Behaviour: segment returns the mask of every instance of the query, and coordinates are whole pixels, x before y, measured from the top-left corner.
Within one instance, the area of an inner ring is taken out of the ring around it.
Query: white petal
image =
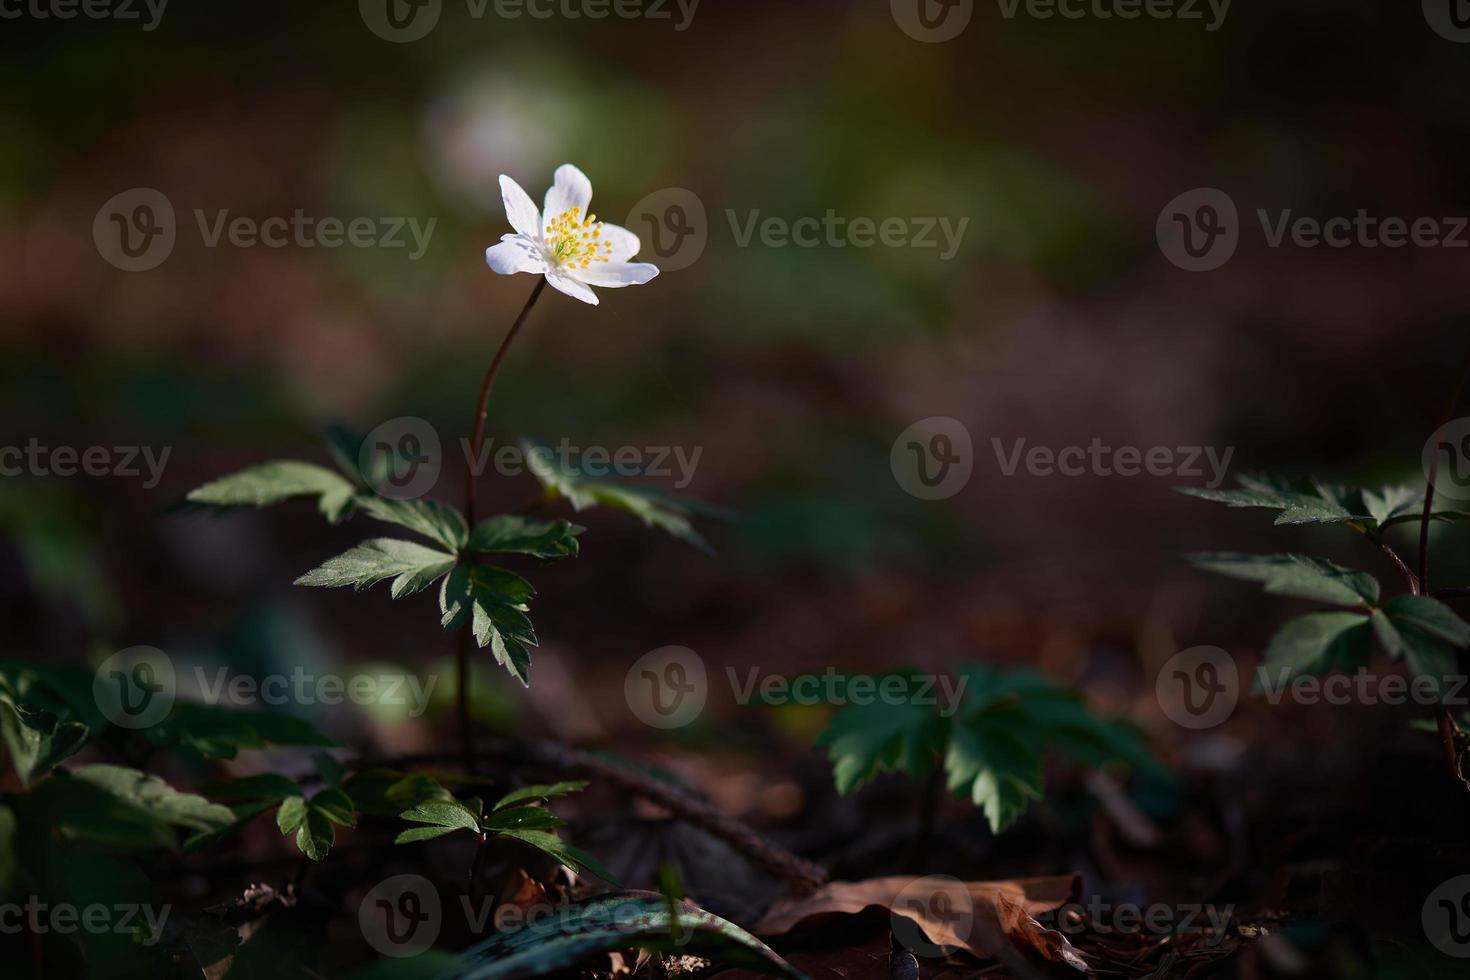
[[[546,265],[540,247],[535,243],[521,235],[505,235],[501,243],[486,249],[486,261],[490,268],[499,275],[509,275],[522,272],[541,274],[546,271]]]
[[[624,263],[629,261],[637,254],[641,247],[641,242],[637,235],[630,231],[619,226],[603,223],[600,227],[600,239],[613,246],[609,255],[611,263]]]
[[[584,216],[592,198],[592,186],[586,175],[576,167],[570,164],[565,164],[556,169],[553,186],[548,190],[545,199],[544,220],[548,223],[570,209],[576,209],[579,216]]]
[[[540,216],[533,201],[520,185],[508,176],[500,175],[500,184],[507,217],[513,229],[519,234],[533,238],[538,237],[542,232]]]
[[[546,274],[547,281],[552,287],[569,296],[594,306],[599,305],[599,301],[593,291],[586,285],[558,271],[552,270]]]
[[[594,263],[586,269],[569,269],[569,274],[588,285],[609,288],[618,288],[646,283],[658,275],[659,271],[654,265],[646,263]]]

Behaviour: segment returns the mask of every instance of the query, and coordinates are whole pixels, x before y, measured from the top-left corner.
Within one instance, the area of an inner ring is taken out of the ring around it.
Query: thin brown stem
[[[477,521],[478,471],[479,449],[483,439],[489,400],[496,379],[511,346],[546,286],[545,277],[538,277],[536,285],[499,347],[484,377],[479,394],[466,461],[465,498],[465,513],[467,524],[472,532]],[[464,763],[467,773],[474,775],[473,740],[469,707],[471,627],[467,624],[459,633],[455,655],[457,681],[456,712]]]

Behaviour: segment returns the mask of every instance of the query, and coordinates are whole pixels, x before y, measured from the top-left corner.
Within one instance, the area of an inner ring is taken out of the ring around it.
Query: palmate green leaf
[[[936,757],[943,752],[948,736],[948,724],[932,707],[905,702],[900,704],[850,704],[838,712],[818,739],[817,746],[826,748],[834,766],[834,780],[839,793],[847,796],[882,772],[902,771],[914,778],[933,770]]]
[[[495,810],[485,819],[483,825],[487,831],[528,830],[552,830],[564,825],[562,821],[549,811],[539,806],[527,805]]]
[[[1274,522],[1279,525],[1338,524],[1371,518],[1361,501],[1340,488],[1325,486],[1298,487],[1286,481],[1269,477],[1243,476],[1236,479],[1241,489],[1227,490],[1192,487],[1175,487],[1177,492],[1203,499],[1226,504],[1233,508],[1265,508],[1281,511]]]
[[[550,560],[577,556],[579,549],[577,538],[585,529],[564,520],[548,522],[535,521],[516,515],[500,515],[480,523],[469,538],[467,551],[477,554],[519,554]]]
[[[474,812],[466,805],[454,800],[430,800],[398,815],[403,819],[413,822],[430,824],[454,830],[466,830],[477,833],[481,830],[478,814]]]
[[[317,465],[294,461],[276,461],[258,465],[206,484],[190,492],[186,499],[191,502],[219,508],[250,507],[263,508],[301,497],[316,497],[323,514],[335,524],[350,513],[354,497],[359,488],[335,472]]]
[[[469,534],[464,517],[456,508],[434,501],[420,499],[412,500],[399,500],[380,497],[364,497],[358,502],[362,512],[377,520],[399,526],[423,535],[457,554],[465,547]]]
[[[1294,554],[1270,555],[1253,555],[1226,553],[1188,555],[1187,560],[1201,569],[1236,578],[1263,583],[1268,593],[1312,600],[1343,606],[1373,606],[1379,598],[1380,587],[1376,579],[1368,573],[1343,567],[1326,560]]]
[[[340,587],[351,586],[358,591],[393,578],[392,597],[398,598],[419,592],[455,568],[455,556],[416,543],[397,539],[380,538],[368,541],[328,561],[297,579],[295,585],[315,587]]]
[[[408,773],[386,769],[372,769],[355,773],[345,781],[343,788],[351,798],[357,810],[376,816],[392,817],[430,800],[453,800],[452,794],[433,776],[422,773]]]
[[[29,786],[32,781],[81,749],[90,735],[87,726],[79,721],[62,720],[50,712],[24,703],[5,677],[0,676],[0,734],[12,764],[23,785]]]
[[[277,825],[283,835],[289,836],[294,833],[296,845],[302,854],[313,861],[319,862],[325,859],[335,841],[335,825],[350,827],[356,826],[353,803],[342,790],[332,788],[321,791],[309,801],[301,796],[291,796],[283,801],[277,814]]]
[[[1388,600],[1372,617],[1372,624],[1380,642],[1392,657],[1404,660],[1412,673],[1429,681],[1441,693],[1447,679],[1461,674],[1460,651],[1470,645],[1470,626],[1443,603],[1427,596],[1401,595]]]
[[[1368,615],[1360,612],[1325,612],[1298,617],[1287,622],[1274,636],[1264,652],[1263,671],[1271,671],[1276,676],[1259,678],[1260,681],[1284,682],[1300,675],[1320,675],[1337,671],[1351,673],[1367,666],[1370,660],[1373,629]]]
[[[991,715],[986,723],[955,726],[943,761],[948,790],[962,796],[967,795],[985,814],[993,833],[999,833],[1017,820],[1030,803],[1041,798],[1042,780],[1042,763],[1040,754],[1006,724],[1006,716],[1013,712],[1003,711]]]
[[[524,439],[521,444],[528,468],[550,495],[565,498],[577,512],[597,506],[620,510],[638,517],[648,526],[657,528],[706,553],[714,553],[707,541],[694,528],[690,516],[690,508],[653,491],[630,485],[594,480],[562,464],[548,447]]]
[[[500,798],[493,806],[492,812],[518,806],[531,801],[550,800],[581,791],[590,784],[584,780],[558,782],[553,784],[542,784],[527,786],[512,792]]]
[[[194,753],[207,760],[235,758],[239,751],[262,749],[272,746],[308,747],[332,747],[336,744],[309,722],[291,715],[277,712],[242,711],[221,706],[190,701],[177,701],[165,720],[147,730],[147,736],[154,745],[165,748],[179,748]]]
[[[133,769],[107,765],[81,767],[69,775],[57,774],[43,781],[22,799],[28,816],[68,840],[87,841],[115,848],[131,850],[178,847],[177,828],[204,833],[219,831],[235,821],[232,810],[196,795],[180,792],[159,778]]]
[[[446,629],[455,629],[469,622],[478,646],[489,648],[496,661],[524,685],[529,686],[530,653],[524,647],[537,645],[537,639],[528,615],[528,600],[535,594],[531,585],[518,575],[492,566],[460,564],[442,581],[440,593],[441,623]]]
[[[1409,518],[1417,519],[1422,510],[1423,490],[1404,485],[1385,486],[1378,490],[1364,490],[1362,496],[1365,507],[1369,514],[1380,527],[1387,526],[1396,521]]]
[[[516,980],[567,975],[573,967],[609,951],[634,947],[654,952],[683,953],[708,959],[719,968],[743,969],[791,980],[808,979],[763,943],[735,925],[686,902],[678,906],[676,925],[663,896],[653,893],[635,892],[600,896],[569,906],[559,915],[542,917],[522,928],[500,932],[463,953],[454,965],[441,969],[440,980]]]
[[[506,829],[498,832],[498,836],[510,838],[521,841],[537,849],[565,865],[584,871],[617,886],[617,879],[613,876],[591,855],[567,844],[554,834],[543,830],[533,829]]]

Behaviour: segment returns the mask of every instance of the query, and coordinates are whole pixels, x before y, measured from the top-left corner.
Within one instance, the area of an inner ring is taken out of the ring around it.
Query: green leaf
[[[459,565],[442,581],[440,590],[441,623],[446,629],[455,629],[469,621],[478,646],[490,649],[497,662],[525,685],[529,685],[530,654],[524,647],[538,645],[536,635],[527,614],[529,607],[525,601],[535,592],[527,581],[505,570],[483,565]]]
[[[295,585],[318,587],[340,587],[351,586],[358,591],[389,579],[394,579],[391,596],[398,598],[420,591],[455,568],[455,556],[415,543],[397,539],[380,538],[368,541],[328,561],[297,579]]]
[[[259,465],[201,486],[188,494],[187,501],[219,508],[272,506],[294,498],[316,496],[323,513],[334,522],[346,516],[357,487],[332,471],[317,465],[293,461],[277,461]]]
[[[519,805],[531,801],[553,799],[581,791],[589,785],[586,780],[579,781],[564,781],[556,783],[526,786],[502,797],[495,803],[493,810],[497,811]]]
[[[282,804],[277,814],[277,825],[283,835],[288,835],[296,831],[305,824],[310,807],[308,801],[302,796],[292,796],[283,800]]]
[[[479,833],[481,829],[477,815],[462,803],[452,800],[430,800],[400,814],[401,818],[413,822],[432,824],[452,829],[461,829]]]
[[[1365,490],[1362,495],[1364,504],[1369,514],[1379,526],[1386,526],[1397,520],[1417,517],[1422,511],[1422,502],[1424,498],[1424,490],[1402,485],[1384,487],[1378,490]]]
[[[1465,623],[1443,603],[1426,596],[1401,595],[1390,600],[1373,615],[1373,626],[1380,641],[1392,657],[1404,660],[1412,673],[1429,681],[1437,691],[1442,692],[1445,680],[1461,673],[1458,651],[1470,643],[1470,634]]]
[[[23,785],[29,786],[31,782],[80,750],[86,743],[89,733],[87,726],[81,722],[60,720],[51,712],[24,704],[6,679],[0,676],[0,732],[13,766]]]
[[[836,787],[843,796],[851,793],[882,772],[900,770],[913,777],[921,776],[933,769],[935,757],[942,752],[948,735],[948,725],[932,707],[905,702],[901,704],[851,704],[838,711],[816,744],[826,747],[833,763]]]
[[[407,774],[396,770],[374,769],[355,773],[345,783],[343,787],[351,798],[357,810],[376,816],[393,817],[426,801],[437,799],[453,799],[452,794],[430,775],[419,773]]]
[[[1267,477],[1241,476],[1237,480],[1242,489],[1226,490],[1190,487],[1175,487],[1177,492],[1203,499],[1226,504],[1233,508],[1262,508],[1280,510],[1275,523],[1280,525],[1335,524],[1371,519],[1364,506],[1341,488],[1318,485],[1300,487],[1283,480]]]
[[[457,964],[444,970],[441,976],[455,980],[521,980],[567,974],[573,967],[609,951],[634,947],[657,952],[682,953],[709,959],[719,968],[737,968],[795,980],[808,979],[753,936],[733,924],[686,903],[679,905],[676,923],[663,896],[604,895],[568,907],[562,914],[540,918],[519,929],[502,931],[463,953]]]
[[[539,806],[530,805],[495,810],[484,822],[484,829],[496,831],[517,830],[551,830],[564,825],[562,821],[549,811]]]
[[[553,497],[565,497],[577,512],[596,506],[620,510],[638,517],[648,526],[658,528],[702,551],[712,553],[709,544],[694,528],[689,516],[689,509],[653,491],[634,486],[593,480],[560,462],[550,448],[524,439],[522,447],[529,470]]]
[[[567,844],[554,834],[540,830],[528,829],[511,829],[500,831],[498,835],[519,840],[534,847],[565,865],[586,871],[603,880],[616,885],[618,881],[592,856]]]
[[[967,795],[985,814],[993,833],[999,833],[1015,822],[1031,802],[1041,798],[1042,775],[1041,756],[1020,737],[1007,729],[1004,718],[997,718],[992,724],[955,727],[944,761],[948,790],[959,795]]]
[[[469,537],[465,519],[459,511],[447,505],[431,500],[400,500],[377,497],[364,497],[359,503],[360,509],[369,516],[380,521],[397,525],[423,535],[456,553],[463,549]]]
[[[40,784],[24,798],[30,816],[67,839],[92,842],[122,849],[176,848],[175,827],[206,833],[227,827],[236,819],[230,809],[195,795],[179,792],[159,778],[133,769],[107,765],[80,767],[70,775],[56,774]]]
[[[1343,606],[1371,606],[1377,602],[1380,592],[1378,581],[1368,573],[1339,566],[1329,561],[1295,554],[1273,555],[1256,555],[1217,553],[1190,555],[1187,560],[1201,569],[1236,578],[1263,583],[1267,593],[1313,600]]]
[[[394,839],[394,845],[418,842],[437,838],[455,832],[458,828],[434,825],[411,828],[400,832]]]
[[[244,711],[192,701],[178,701],[164,721],[147,730],[147,737],[155,746],[180,748],[209,760],[235,758],[239,751],[262,749],[272,746],[298,746],[331,747],[336,744],[307,721],[285,713]]]
[[[1274,636],[1264,652],[1265,666],[1285,670],[1284,681],[1300,675],[1319,675],[1337,671],[1351,673],[1367,666],[1371,656],[1372,627],[1368,615],[1356,612],[1325,612],[1298,617],[1287,622]]]
[[[334,824],[351,828],[356,826],[353,803],[346,793],[336,787],[322,790],[310,800],[312,809],[319,812]]]
[[[479,554],[520,554],[550,560],[577,556],[579,549],[577,538],[585,529],[566,521],[541,522],[514,515],[502,515],[487,520],[478,525],[469,539],[468,551]]]
[[[324,861],[335,841],[335,832],[332,822],[322,810],[310,807],[303,823],[296,832],[295,842],[299,851],[310,860],[317,862]]]

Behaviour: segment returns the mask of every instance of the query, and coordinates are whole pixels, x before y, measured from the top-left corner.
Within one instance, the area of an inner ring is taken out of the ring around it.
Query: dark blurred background
[[[305,591],[290,580],[363,537],[365,521],[328,529],[308,504],[221,518],[168,512],[193,486],[266,458],[326,459],[314,432],[332,422],[365,431],[399,415],[427,418],[450,446],[466,433],[480,376],[533,281],[490,274],[481,252],[508,230],[495,180],[509,173],[539,202],[556,165],[574,161],[593,178],[594,212],[622,224],[641,200],[668,187],[692,190],[707,212],[708,245],[691,265],[587,307],[550,292],[534,312],[491,403],[490,436],[703,450],[691,485],[649,484],[731,512],[700,524],[718,554],[710,558],[616,513],[588,512],[582,557],[537,574],[539,650],[530,693],[488,670],[480,710],[498,723],[590,741],[762,743],[773,725],[802,759],[822,716],[738,708],[722,687],[699,725],[668,737],[642,727],[622,700],[626,666],[655,646],[688,645],[711,665],[786,671],[1029,661],[1139,720],[1176,756],[1181,737],[1153,704],[1153,672],[1180,648],[1211,643],[1251,657],[1294,604],[1191,571],[1177,557],[1189,550],[1307,550],[1393,574],[1367,544],[1333,531],[1273,529],[1265,512],[1229,511],[1170,492],[1202,478],[1004,475],[992,444],[1235,447],[1230,468],[1410,483],[1470,353],[1464,247],[1270,247],[1255,212],[1449,218],[1470,213],[1470,48],[1436,32],[1417,3],[1236,3],[1216,31],[1203,19],[1041,19],[978,2],[966,30],[943,44],[916,40],[884,0],[703,0],[683,31],[677,5],[667,20],[474,17],[447,0],[436,29],[412,44],[384,41],[351,3],[172,2],[158,23],[24,17],[0,21],[0,445],[171,447],[163,479],[13,477],[0,481],[0,623],[6,655],[81,663],[136,643],[249,671],[300,663],[442,664],[452,645],[433,628],[433,599]],[[192,214],[409,217],[438,223],[421,259],[400,248],[206,247]],[[741,247],[729,218],[825,216],[969,219],[956,256],[924,248]],[[974,476],[952,499],[925,502],[905,492],[889,466],[894,439],[934,415],[960,419],[974,440]],[[1218,270],[1185,272],[1163,253],[1154,230],[1166,203],[1201,186],[1222,189],[1240,210],[1240,247]],[[92,238],[100,208],[133,187],[161,190],[178,214],[177,246],[156,269],[128,273],[107,262]],[[1284,708],[1263,725],[1278,751],[1311,770],[1314,751],[1341,738],[1345,714]],[[490,476],[485,506],[516,506],[535,484]],[[1446,537],[1435,569],[1445,585],[1470,569]],[[368,738],[375,722],[343,715],[324,720],[342,736]],[[1342,791],[1377,769],[1360,754],[1333,778]],[[452,453],[435,496],[458,503],[460,472]],[[374,737],[419,746],[432,735],[384,725]]]

